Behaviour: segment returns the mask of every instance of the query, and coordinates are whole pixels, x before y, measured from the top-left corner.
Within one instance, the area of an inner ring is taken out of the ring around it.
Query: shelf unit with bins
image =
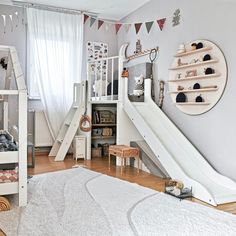
[[[117,126],[116,122],[117,104],[115,103],[100,103],[102,104],[97,103],[96,104],[92,104],[92,125],[91,138],[92,150],[92,154],[94,153],[93,151],[99,150],[99,146],[102,145],[112,145],[116,144],[116,126]],[[97,111],[99,115],[100,110],[101,111],[109,111],[113,113],[115,118],[113,123],[108,122],[106,123],[96,123],[95,111]],[[104,128],[107,128],[112,129],[112,135],[94,135],[94,130],[100,130],[101,133]],[[107,154],[104,155],[104,150],[102,147],[102,156],[107,156],[105,155]],[[93,154],[92,157],[93,159]]]
[[[186,51],[182,53],[178,53],[174,55],[174,60],[172,65],[169,71],[169,78],[168,82],[169,86],[169,93],[171,97],[173,102],[176,106],[179,109],[183,112],[190,115],[196,115],[204,113],[208,111],[215,106],[221,97],[224,91],[226,85],[227,79],[227,67],[225,58],[221,50],[213,43],[207,40],[195,40],[185,45]],[[183,103],[176,102],[176,95],[181,92],[187,96],[187,101]],[[194,50],[191,49],[191,44],[200,42],[203,44],[203,48]],[[208,67],[213,69],[215,73],[206,75],[204,71]],[[187,76],[187,71],[196,70],[197,74],[193,76]],[[211,55],[211,60],[206,61],[202,61],[202,58],[207,54]],[[195,98],[200,95],[203,99],[203,102],[195,102]],[[196,83],[200,83],[200,89],[193,89],[193,85]],[[182,63],[189,63],[186,65],[182,65],[178,66],[178,60],[180,59]],[[184,87],[182,90],[178,90],[178,86]],[[194,63],[192,62],[198,59],[198,62]]]

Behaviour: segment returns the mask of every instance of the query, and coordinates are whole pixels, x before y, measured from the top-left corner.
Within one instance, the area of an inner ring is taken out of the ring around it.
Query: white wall
[[[236,55],[234,52],[236,37],[234,26],[236,19],[235,11],[236,7],[236,2],[232,0],[207,0],[209,1],[200,0],[196,1],[192,0],[153,0],[124,19],[124,22],[143,22],[156,19],[167,16],[171,16],[178,7],[181,11],[182,19],[181,25],[172,28],[171,22],[171,18],[167,19],[166,26],[161,33],[155,22],[150,34],[147,34],[144,24],[137,36],[133,27],[127,34],[123,28],[118,36],[118,46],[125,42],[129,42],[128,54],[131,54],[135,49],[135,41],[140,38],[144,49],[160,46],[160,54],[155,66],[155,80],[160,79],[168,80],[168,69],[172,63],[173,57],[180,43],[186,43],[195,39],[207,39],[217,44],[222,50],[225,55],[228,66],[228,82],[224,93],[218,104],[211,110],[203,115],[195,116],[186,115],[181,112],[174,106],[168,93],[165,93],[165,97],[163,110],[183,132],[213,166],[220,172],[236,180],[236,151],[235,147],[236,141],[236,107],[234,103],[236,100],[236,68],[235,64],[236,60]],[[148,57],[141,59],[141,61],[148,61]],[[164,90],[168,90],[167,84]]]

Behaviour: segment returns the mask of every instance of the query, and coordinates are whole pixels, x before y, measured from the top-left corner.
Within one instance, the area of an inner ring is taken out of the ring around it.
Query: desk
[[[126,161],[126,159],[133,157],[138,160],[138,172],[139,172],[140,154],[140,152],[138,148],[136,148],[124,145],[110,145],[109,148],[109,170],[110,168],[110,159],[111,155],[113,155],[121,158],[121,174],[123,171],[123,167]]]

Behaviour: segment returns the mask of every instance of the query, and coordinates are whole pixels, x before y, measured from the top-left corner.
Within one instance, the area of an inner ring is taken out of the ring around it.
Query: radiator
[[[54,141],[49,129],[48,125],[46,120],[44,111],[35,111],[34,116],[34,141],[35,147],[45,147],[52,146]]]

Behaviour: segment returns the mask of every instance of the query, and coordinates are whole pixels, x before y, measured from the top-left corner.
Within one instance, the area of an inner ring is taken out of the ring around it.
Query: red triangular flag
[[[134,24],[135,26],[136,33],[137,35],[142,25],[142,23],[136,23]]]
[[[120,27],[123,25],[119,23],[116,23],[115,25],[116,35],[120,29]]]
[[[89,17],[88,15],[84,14],[84,25]]]
[[[102,25],[103,25],[104,21],[100,20],[98,20],[98,28],[99,30]]]
[[[164,29],[164,23],[165,25],[166,18],[162,18],[162,19],[157,20],[157,22],[161,31],[162,31],[163,27]]]

